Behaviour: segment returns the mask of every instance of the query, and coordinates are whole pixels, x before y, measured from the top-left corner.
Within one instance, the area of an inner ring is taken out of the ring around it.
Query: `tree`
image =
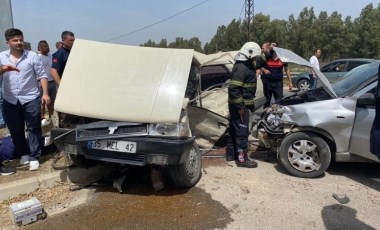
[[[226,26],[222,25],[224,26],[219,26],[216,33],[212,39],[211,39],[210,43],[206,43],[204,50],[206,54],[219,52],[218,51],[223,49],[223,42],[225,37],[226,27]]]
[[[380,24],[380,3],[376,9],[374,9],[372,4],[368,4],[362,11],[359,18],[358,17],[355,21],[356,30],[355,28],[356,35],[357,33],[359,37],[358,42],[360,43],[359,45],[358,56],[362,57],[373,58],[380,58],[379,49],[380,51],[380,42],[379,38]]]
[[[163,48],[167,48],[168,47],[167,42],[167,40],[166,39],[162,39],[160,43],[159,42],[158,47]]]
[[[156,47],[157,46],[155,42],[150,39],[147,41],[147,42],[139,46],[150,47]]]
[[[335,11],[329,16],[326,11],[321,11],[317,18],[312,7],[310,8],[304,7],[296,19],[293,14],[289,16],[288,20],[270,20],[270,16],[259,13],[254,16],[252,26],[253,30],[250,35],[251,40],[260,45],[265,42],[277,42],[280,46],[291,50],[308,60],[316,48],[322,49],[322,62],[327,62],[339,58],[361,57],[364,58],[380,58],[380,2],[375,9],[372,4],[368,4],[362,11],[359,17],[353,20],[347,16],[343,22],[342,15]],[[204,45],[203,50],[206,54],[224,51],[238,50],[246,41],[246,27],[243,21],[234,19],[227,25],[218,26],[216,33],[209,42]],[[175,41],[169,44],[165,38],[158,44],[149,39],[143,46],[155,47],[190,48],[202,53],[202,46],[200,40],[196,37],[187,40],[181,37],[177,37]]]
[[[269,30],[266,29],[270,27],[270,17],[262,14],[263,13],[259,13],[255,15],[253,21],[253,29],[254,27],[252,34],[249,36],[253,39],[251,40],[254,41],[260,45],[264,43],[265,42],[272,42],[275,40],[270,40],[270,34]],[[245,31],[243,31],[243,34],[247,32]]]

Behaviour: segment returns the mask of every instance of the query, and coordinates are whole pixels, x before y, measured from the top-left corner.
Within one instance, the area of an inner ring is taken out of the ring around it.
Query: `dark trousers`
[[[264,108],[268,107],[270,104],[270,94],[269,96],[267,91],[268,87],[268,81],[266,76],[265,75],[261,75],[261,79],[263,84],[263,94],[266,100],[265,99],[266,103],[264,104]],[[269,103],[266,102],[269,100]]]
[[[315,89],[317,85],[317,79],[314,79],[313,74],[309,74],[310,82],[310,89]]]
[[[266,89],[267,95],[265,96],[266,100],[264,107],[269,107],[270,105],[272,96],[273,96],[275,101],[279,101],[278,100],[283,98],[283,80],[267,80],[266,87]]]
[[[238,108],[233,104],[229,104],[230,119],[229,120],[230,124],[229,125],[229,136],[227,144],[226,151],[227,156],[233,156],[236,160],[238,150],[242,149],[247,159],[248,146],[249,126],[249,112],[248,108],[245,108],[243,117],[241,118],[238,112]]]
[[[41,123],[41,102],[39,97],[31,101],[22,105],[18,101],[16,105],[11,104],[5,100],[3,102],[4,117],[12,138],[15,148],[15,155],[20,156],[29,155],[29,160],[36,160],[40,157],[43,144],[42,138]],[[25,136],[25,124],[26,124],[28,135],[28,145]]]

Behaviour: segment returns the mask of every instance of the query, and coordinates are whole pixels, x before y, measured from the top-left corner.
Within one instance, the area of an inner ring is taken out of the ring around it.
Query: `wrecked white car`
[[[308,178],[321,176],[326,170],[333,158],[338,162],[379,162],[375,155],[370,153],[369,145],[370,131],[375,115],[375,97],[379,66],[379,61],[358,67],[351,71],[342,79],[332,86],[320,71],[314,69],[319,79],[319,85],[317,89],[299,93],[282,99],[279,103],[273,105],[264,111],[257,125],[255,134],[266,147],[276,151],[279,163],[291,174],[295,176]],[[308,62],[290,51],[276,47],[275,50],[282,61],[295,63],[301,65],[311,67]]]
[[[52,130],[52,136],[57,147],[70,155],[73,161],[78,165],[91,161],[103,161],[135,166],[156,165],[168,170],[173,182],[180,187],[192,187],[201,179],[201,157],[199,147],[211,148],[225,132],[228,126],[227,85],[233,62],[233,53],[223,53],[212,56],[200,54],[189,49],[171,49],[140,47],[112,44],[76,39],[64,72],[55,103],[55,110],[64,114],[60,127]]]

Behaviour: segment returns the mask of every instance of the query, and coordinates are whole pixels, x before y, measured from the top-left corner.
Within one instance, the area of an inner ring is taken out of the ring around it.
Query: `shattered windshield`
[[[379,62],[367,64],[357,67],[348,73],[341,79],[335,83],[332,87],[336,94],[340,97],[344,96],[357,89],[368,82],[368,80],[375,79],[376,79],[378,72],[379,66]]]

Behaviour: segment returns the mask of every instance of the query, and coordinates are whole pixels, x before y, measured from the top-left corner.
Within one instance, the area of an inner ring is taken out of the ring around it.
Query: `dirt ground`
[[[47,188],[41,187],[33,192],[28,194],[22,194],[16,197],[0,202],[0,230],[9,229],[19,229],[12,222],[10,218],[9,207],[11,204],[24,201],[35,197],[40,201],[48,216],[51,216],[64,211],[68,208],[85,202],[89,191],[87,190],[70,191],[75,185],[66,182],[64,183],[57,183],[53,188]],[[57,153],[49,153],[41,156],[39,170],[35,171],[29,171],[27,166],[19,166],[19,159],[4,163],[6,165],[16,167],[17,172],[15,174],[8,176],[0,176],[0,185],[3,183],[7,183],[40,175],[43,175],[50,172],[63,171],[66,164],[63,157],[59,157],[57,163],[55,164],[57,168],[62,168],[62,170],[56,170],[51,167],[54,159],[57,155]]]
[[[47,214],[48,218],[62,212],[66,211],[68,208],[76,206],[85,202],[88,196],[89,190],[84,190],[70,191],[70,187],[73,186],[68,183],[63,183],[51,188],[45,188],[39,189],[31,193],[27,194],[22,194],[12,199],[6,200],[0,203],[0,230],[11,229],[20,229],[14,225],[11,220],[9,210],[9,206],[14,203],[20,202],[36,197],[41,203],[43,207]]]
[[[380,221],[378,217],[380,210],[380,171],[378,171],[378,164],[332,164],[323,177],[312,179],[299,178],[288,175],[277,163],[276,159],[263,152],[254,152],[250,156],[258,161],[258,168],[250,169],[236,167],[235,162],[226,162],[222,154],[223,148],[217,154],[206,154],[203,158],[202,180],[195,186],[210,195],[210,199],[220,203],[228,210],[231,216],[231,220],[223,229],[380,229]],[[90,202],[97,192],[89,188],[76,191],[70,191],[70,184],[58,184],[53,189],[41,189],[30,194],[25,194],[11,200],[4,201],[0,205],[0,229],[17,229],[10,221],[8,208],[11,203],[28,199],[34,196],[38,198],[52,220],[61,213],[67,210],[66,215],[75,216],[73,207]],[[332,196],[335,194],[348,197],[349,201],[344,204]],[[86,221],[92,223],[91,219],[77,219],[77,226],[85,227]],[[152,203],[148,202],[143,205],[141,210],[150,210]],[[46,222],[29,225],[32,229],[37,229]],[[108,199],[109,194],[105,192],[100,195]],[[146,196],[161,199],[159,196]],[[101,212],[103,208],[95,205]],[[159,217],[166,213],[159,213]]]

